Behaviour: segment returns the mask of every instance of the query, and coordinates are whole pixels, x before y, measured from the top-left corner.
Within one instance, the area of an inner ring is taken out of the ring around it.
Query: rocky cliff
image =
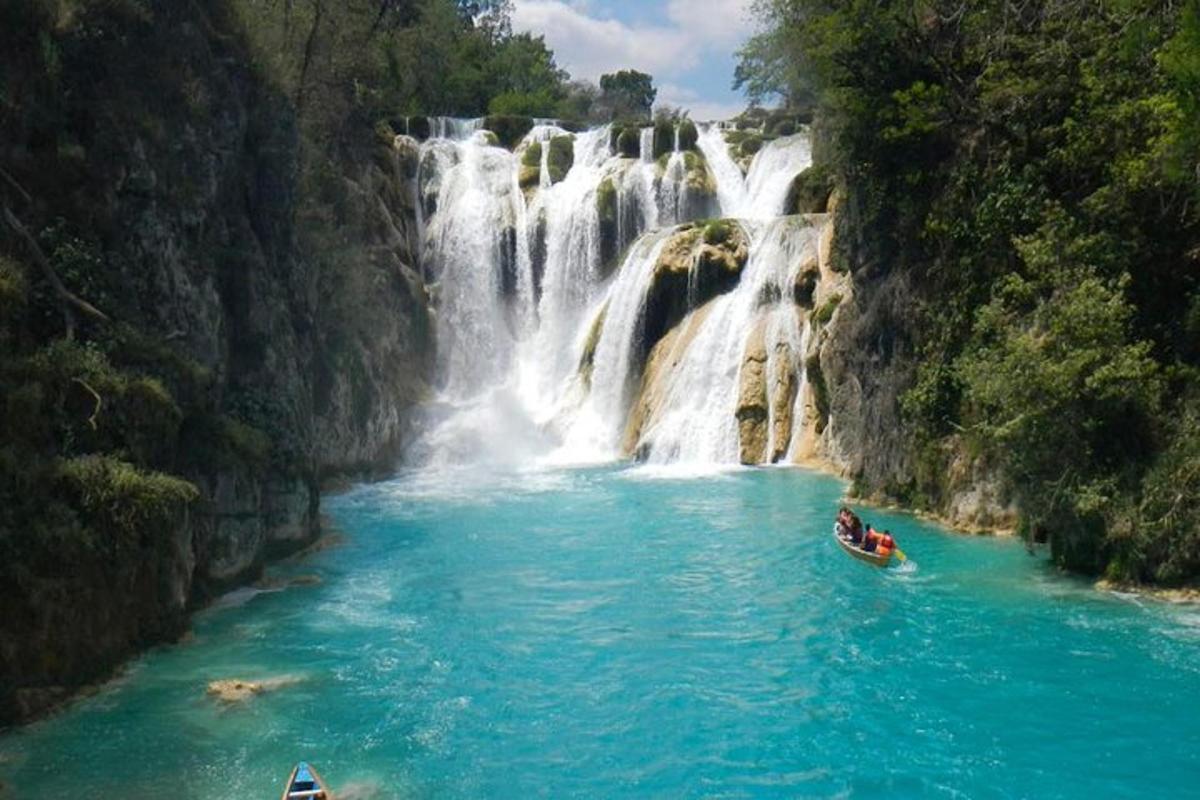
[[[181,634],[189,611],[214,593],[257,576],[266,560],[310,543],[318,533],[319,487],[324,477],[386,469],[405,438],[409,407],[422,395],[431,347],[424,286],[415,267],[415,221],[402,160],[386,139],[343,147],[318,166],[299,129],[294,102],[261,80],[219,2],[155,7],[114,4],[64,16],[40,6],[6,11],[0,45],[5,97],[0,155],[6,206],[15,221],[0,233],[0,252],[19,292],[1,333],[9,350],[3,371],[7,410],[0,434],[7,511],[0,519],[0,546],[5,564],[0,599],[0,722],[29,718],[82,684],[102,678],[137,649]],[[103,315],[62,330],[36,265],[44,262]],[[135,400],[148,395],[168,422],[147,436]]]

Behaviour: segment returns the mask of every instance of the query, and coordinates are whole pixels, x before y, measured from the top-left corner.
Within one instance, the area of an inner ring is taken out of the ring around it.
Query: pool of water
[[[410,798],[647,797],[873,797],[1068,798],[1179,796],[1200,792],[1200,727],[1192,694],[1200,681],[1200,611],[1102,594],[1056,574],[1015,541],[954,536],[907,516],[862,509],[865,519],[894,530],[911,562],[883,572],[841,554],[827,531],[844,487],[833,479],[797,470],[751,470],[695,475],[628,469],[594,469],[483,476],[464,473],[414,475],[328,499],[327,508],[346,539],[342,545],[279,568],[281,575],[320,575],[321,583],[253,596],[244,592],[198,616],[190,642],[150,652],[108,688],[52,719],[0,737],[0,776],[14,798],[275,798],[293,761],[308,758],[348,797]],[[280,687],[228,708],[205,695],[207,682],[221,678],[280,679]]]

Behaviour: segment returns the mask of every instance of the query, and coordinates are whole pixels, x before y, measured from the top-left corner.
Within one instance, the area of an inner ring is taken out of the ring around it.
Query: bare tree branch
[[[68,330],[68,338],[73,337],[74,325],[72,309],[76,310],[93,319],[104,322],[111,322],[110,318],[94,306],[76,295],[66,288],[36,240],[15,215],[8,206],[3,205],[3,215],[6,223],[26,244],[53,290],[62,307]]]

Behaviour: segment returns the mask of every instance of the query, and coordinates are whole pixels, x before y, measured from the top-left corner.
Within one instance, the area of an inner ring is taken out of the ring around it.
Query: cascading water
[[[782,138],[765,145],[745,174],[730,153],[720,126],[701,126],[697,150],[665,152],[656,158],[654,130],[641,130],[637,158],[614,154],[614,133],[608,126],[574,135],[548,121],[539,121],[513,153],[499,147],[480,121],[433,120],[433,137],[420,145],[416,191],[423,264],[437,315],[438,400],[430,405],[409,459],[426,464],[557,459],[571,462],[607,460],[620,456],[631,405],[638,392],[655,322],[649,300],[678,306],[694,330],[662,385],[661,399],[642,432],[641,455],[655,461],[739,461],[739,390],[746,350],[756,335],[763,343],[767,384],[789,388],[787,402],[798,406],[807,323],[790,297],[803,254],[816,248],[814,229],[802,218],[781,216],[791,182],[811,161],[804,135]],[[737,218],[748,250],[740,278],[713,298],[699,297],[700,267],[691,267],[680,300],[662,299],[660,259],[681,231],[702,247],[699,229],[683,224],[714,217]],[[768,397],[769,461],[790,452],[792,433],[777,420],[779,403]]]

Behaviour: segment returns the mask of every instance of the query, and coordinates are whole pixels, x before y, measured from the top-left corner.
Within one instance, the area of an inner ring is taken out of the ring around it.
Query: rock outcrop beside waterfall
[[[138,650],[181,634],[191,610],[228,587],[256,578],[267,560],[305,546],[318,535],[319,486],[327,476],[388,470],[407,433],[412,405],[423,395],[432,343],[424,288],[418,272],[413,155],[382,141],[346,152],[327,166],[338,171],[323,187],[301,183],[302,148],[292,104],[256,77],[236,37],[199,4],[167,5],[118,37],[74,43],[61,79],[79,89],[53,102],[65,121],[55,135],[80,143],[77,170],[37,144],[37,129],[12,128],[0,153],[4,169],[30,196],[15,212],[33,231],[57,222],[98,255],[85,292],[113,319],[112,328],[95,334],[111,352],[137,342],[139,360],[117,365],[152,377],[181,424],[157,441],[154,469],[180,476],[198,489],[198,498],[140,544],[112,543],[94,530],[87,545],[65,536],[43,554],[32,541],[18,545],[18,531],[2,532],[7,579],[0,592],[0,723],[28,718],[111,670]],[[203,99],[203,110],[165,100],[175,75],[127,81],[119,68],[75,80],[98,63],[121,65],[121,47],[177,59],[190,69],[189,97]],[[87,532],[92,516],[56,501],[44,514],[73,514],[75,528]],[[110,395],[92,416],[102,434],[119,409]],[[18,76],[27,62],[6,49],[0,60]],[[27,249],[7,239],[4,254],[30,258]],[[108,278],[119,289],[97,298]],[[37,336],[35,320],[19,339]],[[30,81],[30,104],[41,87]]]
[[[905,274],[887,269],[886,255],[872,251],[858,225],[859,216],[852,202],[839,202],[835,196],[825,236],[828,251],[840,270],[840,301],[814,346],[811,369],[819,372],[823,386],[826,425],[819,435],[812,435],[800,453],[820,459],[854,481],[856,492],[884,502],[905,494],[921,465],[917,462],[901,416],[901,398],[912,384],[918,356],[913,344],[912,309],[917,297]],[[939,479],[944,494],[926,499],[934,513],[960,529],[1013,531],[1017,524],[1017,510],[1000,474],[954,438],[945,445],[951,469]]]

